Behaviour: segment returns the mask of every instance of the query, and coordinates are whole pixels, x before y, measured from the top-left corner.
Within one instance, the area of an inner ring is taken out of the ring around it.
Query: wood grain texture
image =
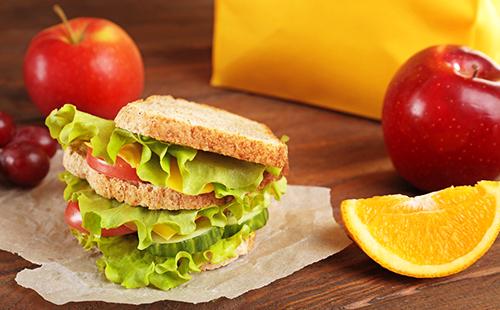
[[[211,1],[102,1],[87,1],[59,1],[70,17],[83,16],[105,17],[123,26],[136,41],[143,55],[146,68],[146,88],[143,95],[168,94],[213,105],[268,124],[277,135],[286,134],[291,137],[290,148],[291,183],[333,187],[332,203],[335,211],[342,199],[393,193],[418,194],[396,175],[384,150],[380,125],[376,122],[281,100],[209,87],[213,5]],[[385,270],[372,261],[353,244],[340,253],[301,270],[264,288],[249,292],[233,300],[224,298],[197,306],[176,302],[158,302],[144,308],[181,309],[201,308],[212,309],[257,308],[308,308],[339,308],[352,309],[369,306],[382,309],[404,308],[409,309],[438,308],[449,309],[500,309],[500,245],[498,240],[483,258],[467,270],[457,275],[439,279],[424,280],[402,277]],[[42,119],[29,100],[23,86],[22,75],[23,54],[31,38],[40,30],[57,22],[51,10],[52,1],[7,1],[0,1],[0,109],[13,114],[17,121],[24,123],[41,123]],[[20,287],[14,282],[15,274],[24,268],[37,267],[14,254],[0,251],[0,309],[35,309],[56,308],[31,290]],[[65,307],[80,309],[127,309],[135,307],[100,302],[69,303]]]

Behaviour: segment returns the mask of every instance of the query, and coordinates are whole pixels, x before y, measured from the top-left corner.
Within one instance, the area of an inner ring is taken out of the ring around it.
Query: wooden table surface
[[[213,3],[209,1],[94,1],[59,1],[69,17],[90,16],[107,18],[124,27],[135,40],[143,54],[146,70],[146,84],[144,96],[152,94],[168,94],[214,105],[268,124],[277,135],[286,134],[292,138],[289,145],[291,170],[290,183],[333,187],[332,205],[337,208],[342,199],[393,193],[417,194],[414,190],[396,175],[384,149],[380,123],[368,120],[278,99],[210,87],[209,82],[211,67],[211,37],[213,17]],[[249,292],[233,300],[224,298],[204,304],[199,308],[219,309],[226,308],[344,308],[349,309],[367,306],[387,309],[398,308],[434,308],[467,309],[500,308],[500,244],[498,240],[486,255],[469,269],[457,275],[438,279],[416,279],[400,276],[385,270],[371,260],[354,243],[340,253],[305,268],[286,278],[274,282],[266,287]],[[31,37],[44,28],[58,22],[51,9],[52,1],[0,1],[0,109],[12,114],[19,123],[41,123],[42,118],[29,99],[23,85],[22,74],[23,55]],[[35,292],[18,286],[14,280],[16,273],[25,268],[37,267],[12,253],[0,251],[0,308],[36,309],[54,307]],[[99,302],[66,304],[76,309],[126,308],[133,307]],[[194,308],[191,304],[165,301],[153,304],[153,308]]]

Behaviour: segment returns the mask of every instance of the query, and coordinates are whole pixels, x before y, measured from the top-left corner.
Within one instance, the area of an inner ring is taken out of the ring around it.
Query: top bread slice
[[[115,119],[116,126],[134,133],[150,137],[160,141],[186,146],[196,149],[220,154],[247,161],[280,168],[285,167],[288,163],[288,152],[286,144],[278,139],[266,125],[248,119],[226,111],[209,106],[167,96],[152,96],[145,99],[130,103],[121,109]]]

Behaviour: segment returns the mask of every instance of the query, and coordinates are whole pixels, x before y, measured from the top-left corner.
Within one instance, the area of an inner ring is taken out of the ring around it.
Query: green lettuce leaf
[[[287,185],[287,179],[283,176],[282,178],[276,181],[270,183],[264,190],[265,194],[269,194],[273,196],[275,199],[279,201],[284,194],[286,193]]]
[[[102,238],[95,236],[84,234],[76,230],[72,230],[73,234],[87,251],[94,247],[101,251],[102,255],[96,262],[98,267],[109,281],[119,284],[127,288],[136,288],[145,287],[151,285],[163,290],[168,290],[181,284],[191,279],[190,273],[201,271],[190,254],[186,252],[180,252],[174,257],[161,257],[155,256],[146,251],[137,249],[137,238],[130,235],[126,236]]]
[[[106,148],[109,140],[115,128],[115,124],[113,121],[100,118],[87,113],[78,111],[74,105],[66,104],[58,110],[53,110],[46,119],[45,123],[49,130],[51,137],[56,139],[64,149],[74,142],[90,142],[93,150],[92,154],[97,157],[101,157],[107,161],[110,161]]]
[[[187,193],[200,191],[207,184],[211,183],[215,185],[215,192],[217,197],[231,195],[237,197],[242,197],[244,193],[255,191],[263,179],[263,174],[266,166],[243,161],[209,152],[198,152],[198,155],[191,161],[186,162],[184,167],[179,166],[183,180],[183,188]]]
[[[248,238],[251,233],[253,233],[247,225],[243,225],[243,226],[239,232],[228,238],[222,239],[213,245],[208,249],[202,253],[194,253],[195,260],[199,263],[205,263],[218,264],[237,256],[236,250],[241,243]]]
[[[64,200],[68,201],[71,200],[76,200],[77,197],[73,198],[73,196],[77,193],[81,194],[86,192],[90,193],[94,192],[87,182],[83,179],[77,177],[66,171],[59,174],[59,180],[66,184],[63,194]]]
[[[137,288],[149,286],[153,286],[163,290],[168,290],[186,282],[191,279],[191,273],[200,272],[200,266],[207,263],[217,264],[236,256],[236,249],[252,232],[245,224],[240,231],[231,237],[219,241],[203,252],[191,254],[183,251],[177,253],[176,257],[161,257],[155,256],[145,250],[137,249],[138,239],[133,235],[114,237],[101,237],[79,233],[76,229],[71,231],[86,250],[96,247],[101,251],[102,255],[95,263],[109,281],[119,284],[127,288]]]
[[[151,183],[157,186],[167,187],[168,180],[170,175],[170,155],[168,151],[171,144],[169,144],[128,132],[128,131],[118,128],[117,127],[111,136],[107,149],[109,155],[112,161],[114,162],[122,147],[131,143],[139,143],[142,147],[141,157],[138,166],[136,168],[137,174],[140,179]],[[186,150],[186,152],[190,152],[190,150]]]
[[[72,105],[67,104],[58,110],[53,110],[46,120],[46,124],[50,131],[52,137],[57,139],[60,144],[65,148],[74,143],[89,142],[93,150],[93,155],[104,159],[110,163],[114,163],[121,149],[127,144],[136,143],[140,144],[142,148],[140,161],[136,168],[137,174],[140,179],[161,187],[167,187],[170,174],[170,161],[175,158],[182,178],[182,193],[189,195],[199,195],[207,184],[213,184],[216,197],[233,196],[240,200],[249,192],[256,191],[263,178],[264,170],[276,176],[280,175],[281,169],[244,161],[210,152],[198,151],[188,147],[170,144],[129,132],[116,127],[113,121],[107,120],[79,111]]]
[[[85,180],[76,177],[67,172],[63,172],[59,177],[67,184],[64,193],[65,199],[78,201],[82,220],[82,226],[93,235],[100,236],[101,230],[115,228],[127,223],[133,223],[137,227],[138,241],[138,249],[144,249],[153,243],[152,235],[155,225],[164,224],[169,226],[181,235],[188,235],[196,230],[196,219],[200,217],[206,217],[210,222],[212,226],[223,227],[227,224],[228,216],[235,217],[237,221],[246,213],[254,210],[266,208],[270,202],[270,197],[276,195],[271,184],[261,191],[247,195],[243,201],[234,200],[223,206],[213,206],[198,210],[182,210],[178,211],[158,210],[151,210],[139,206],[133,207],[125,203],[121,203],[115,200],[107,199],[95,193]]]

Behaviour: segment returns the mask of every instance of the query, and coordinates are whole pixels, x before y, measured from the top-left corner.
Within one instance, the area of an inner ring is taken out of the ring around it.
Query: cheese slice
[[[166,224],[157,224],[153,227],[152,231],[163,238],[163,239],[168,240],[178,233],[177,232],[177,231]],[[123,225],[132,230],[137,231],[136,225],[132,222],[128,223],[126,223]]]
[[[182,192],[183,186],[182,177],[179,170],[178,166],[177,161],[174,157],[170,161],[170,174],[169,178],[167,182],[167,186],[172,189],[178,192]]]
[[[118,156],[128,163],[131,167],[136,168],[137,168],[140,162],[142,150],[142,146],[138,143],[131,143],[123,146],[120,150],[118,154]]]
[[[168,225],[164,224],[155,224],[153,228],[153,232],[154,232],[163,238],[163,239],[168,240],[178,233],[177,232],[177,231],[172,228]]]

